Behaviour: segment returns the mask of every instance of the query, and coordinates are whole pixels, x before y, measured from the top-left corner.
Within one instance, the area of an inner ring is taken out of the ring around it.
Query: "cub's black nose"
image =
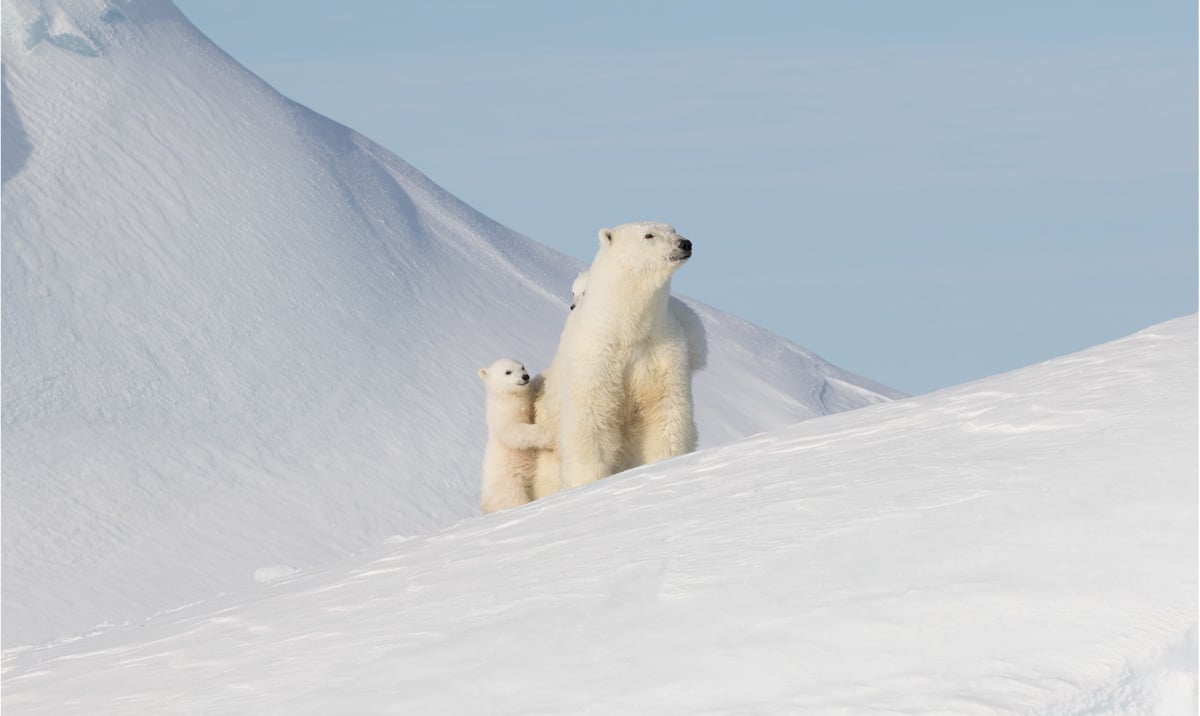
[[[678,242],[678,247],[686,251],[691,252],[692,248],[692,243],[690,240],[681,238]]]
[[[529,375],[527,374],[523,374],[522,377],[523,380],[529,380]]]

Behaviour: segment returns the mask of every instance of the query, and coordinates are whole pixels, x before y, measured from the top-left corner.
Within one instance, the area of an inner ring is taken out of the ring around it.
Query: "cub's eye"
[[[654,234],[652,233],[648,233],[643,237],[646,239],[650,239],[654,238]]]
[[[505,373],[505,375],[511,375],[512,373],[512,371],[511,370],[507,370]]]

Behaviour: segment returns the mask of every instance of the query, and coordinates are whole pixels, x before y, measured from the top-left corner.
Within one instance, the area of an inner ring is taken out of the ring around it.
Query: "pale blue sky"
[[[1197,310],[1197,5],[1194,0],[1134,2],[791,1],[440,2],[176,0],[187,16],[225,50],[291,98],[380,142],[490,218],[585,261],[594,254],[596,229],[638,219],[672,222],[696,247],[694,259],[676,275],[675,290],[750,319],[850,370],[908,392],[918,393],[1009,370],[1125,335],[1150,324]]]

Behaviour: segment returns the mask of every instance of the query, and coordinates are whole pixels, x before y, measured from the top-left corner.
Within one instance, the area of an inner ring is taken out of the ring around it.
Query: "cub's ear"
[[[598,236],[601,245],[610,245],[612,241],[613,234],[611,229],[600,229]]]
[[[483,368],[477,370],[477,372],[480,378],[486,380],[487,376],[487,370]]]

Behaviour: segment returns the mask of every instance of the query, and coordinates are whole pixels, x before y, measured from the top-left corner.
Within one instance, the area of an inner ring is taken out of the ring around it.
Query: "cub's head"
[[[582,299],[585,293],[589,274],[585,271],[579,274],[574,280],[571,287],[572,299],[570,306],[571,311],[575,309]]]
[[[484,381],[489,392],[498,392],[513,393],[527,390],[530,384],[530,375],[522,363],[512,359],[499,359],[489,367],[479,369],[478,374]]]
[[[614,229],[602,229],[599,233],[601,251],[606,252],[628,271],[635,273],[664,272],[668,274],[680,267],[692,254],[692,242],[678,235],[673,227],[667,224],[647,222],[622,224]]]

